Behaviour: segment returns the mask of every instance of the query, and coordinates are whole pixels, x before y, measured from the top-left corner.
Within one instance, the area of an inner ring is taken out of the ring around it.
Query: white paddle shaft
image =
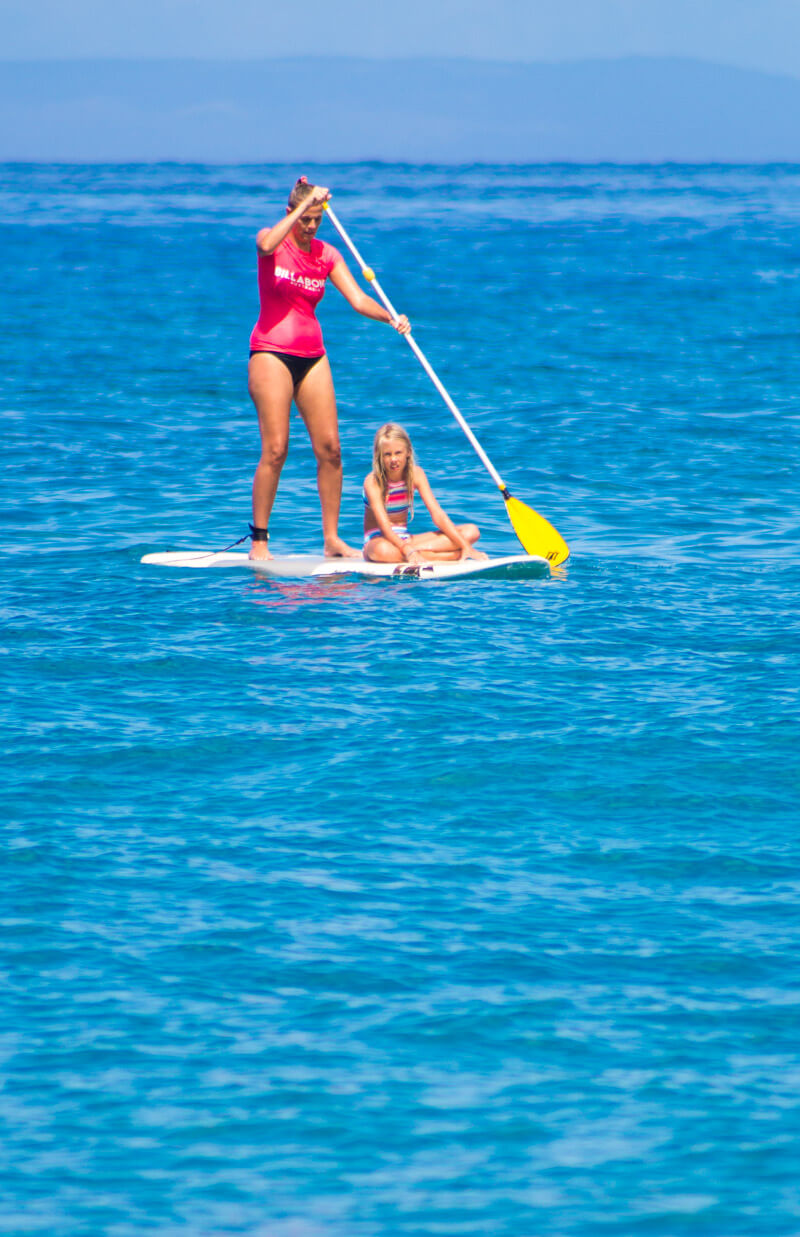
[[[501,491],[506,492],[506,486],[476,437],[414,338],[410,332],[404,337],[449,409],[454,416],[497,485]],[[364,261],[355,245],[333,211],[329,202],[325,202],[324,207],[331,221],[361,269],[362,275],[372,286],[387,310],[396,322],[399,316],[377,279],[373,270]]]

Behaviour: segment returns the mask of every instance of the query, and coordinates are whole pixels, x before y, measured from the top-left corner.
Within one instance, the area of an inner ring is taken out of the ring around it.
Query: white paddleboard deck
[[[144,564],[188,569],[239,568],[270,577],[296,579],[300,578],[356,575],[365,577],[420,580],[461,578],[480,575],[495,578],[535,578],[550,576],[550,565],[543,557],[521,555],[491,559],[412,564],[375,563],[361,558],[332,558],[315,555],[297,555],[274,557],[268,560],[250,560],[246,552],[179,551],[147,554],[140,560]]]

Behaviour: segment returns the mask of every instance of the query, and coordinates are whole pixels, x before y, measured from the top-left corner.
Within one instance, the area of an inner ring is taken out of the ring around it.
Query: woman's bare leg
[[[257,411],[261,438],[261,456],[253,481],[253,523],[255,527],[267,528],[277,489],[281,471],[288,452],[289,424],[293,387],[292,377],[284,363],[268,353],[256,353],[249,361],[249,391]],[[266,542],[253,540],[250,552],[251,559],[268,559],[272,557]]]
[[[323,357],[308,372],[295,391],[295,401],[308,430],[317,464],[317,477],[322,513],[324,553],[329,556],[359,557],[359,552],[346,544],[338,534],[338,530],[342,485],[342,466],[335,395],[330,367],[327,357]]]

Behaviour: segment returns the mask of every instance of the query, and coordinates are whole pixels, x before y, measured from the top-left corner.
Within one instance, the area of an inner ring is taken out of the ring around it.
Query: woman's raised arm
[[[259,253],[265,256],[271,254],[285,240],[300,217],[310,208],[321,205],[331,197],[328,187],[318,186],[313,186],[311,192],[304,198],[275,225],[261,229],[257,235],[256,242]]]

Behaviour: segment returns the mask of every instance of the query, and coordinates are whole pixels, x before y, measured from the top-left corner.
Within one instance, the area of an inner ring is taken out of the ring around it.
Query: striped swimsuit
[[[407,528],[409,501],[405,480],[388,486],[385,501],[385,508],[393,524],[393,532],[402,540],[406,540],[410,537]],[[379,527],[365,532],[364,541],[365,545],[376,537],[384,536]],[[365,490],[363,496],[365,508],[370,509],[370,503]],[[403,515],[403,522],[395,524],[393,517]]]

